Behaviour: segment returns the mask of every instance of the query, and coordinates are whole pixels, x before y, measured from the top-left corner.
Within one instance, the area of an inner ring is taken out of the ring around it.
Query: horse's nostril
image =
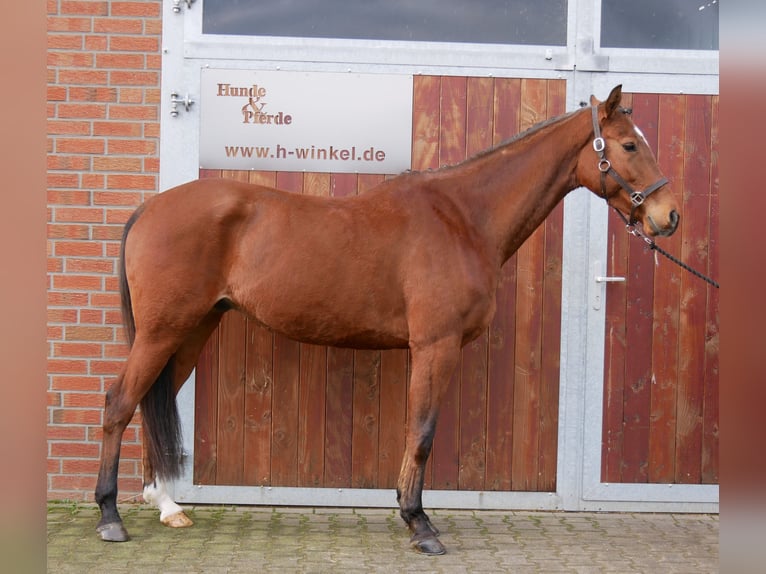
[[[669,215],[672,228],[675,229],[677,226],[680,218],[678,214],[675,210],[672,210]]]

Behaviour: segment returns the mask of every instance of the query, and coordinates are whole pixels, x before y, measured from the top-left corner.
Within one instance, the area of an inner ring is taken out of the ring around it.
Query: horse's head
[[[679,220],[676,203],[667,181],[662,174],[654,156],[643,134],[632,122],[629,110],[620,107],[621,86],[616,86],[603,103],[591,96],[591,109],[594,137],[582,151],[578,160],[577,175],[579,182],[598,195],[604,197],[609,204],[623,213],[630,222],[640,223],[646,236],[669,236],[676,230]]]

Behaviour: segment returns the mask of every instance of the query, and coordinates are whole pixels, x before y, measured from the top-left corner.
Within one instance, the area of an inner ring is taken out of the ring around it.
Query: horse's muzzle
[[[650,227],[656,236],[665,237],[671,236],[677,229],[680,219],[679,214],[674,210],[672,210],[669,215],[668,223],[665,227],[660,227],[651,216],[647,216]]]

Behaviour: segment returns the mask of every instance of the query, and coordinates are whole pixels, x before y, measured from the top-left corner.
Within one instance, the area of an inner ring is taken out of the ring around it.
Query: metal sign
[[[401,172],[411,168],[412,101],[413,87],[412,76],[369,74],[203,69],[201,73],[200,136],[200,167],[209,169],[297,171],[388,174]]]

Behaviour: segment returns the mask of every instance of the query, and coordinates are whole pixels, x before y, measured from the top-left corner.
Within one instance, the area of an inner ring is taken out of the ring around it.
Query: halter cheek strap
[[[594,134],[593,147],[599,157],[598,168],[600,172],[601,186],[601,194],[608,203],[606,191],[606,179],[607,175],[611,176],[629,195],[631,200],[632,206],[629,216],[625,223],[629,226],[633,226],[637,221],[634,216],[636,210],[645,200],[649,195],[664,185],[668,183],[668,179],[663,177],[642,191],[635,191],[611,166],[611,164],[605,156],[605,141],[601,135],[600,128],[598,121],[598,113],[597,106],[592,106],[592,114]],[[621,212],[617,210],[620,215],[625,219]]]

